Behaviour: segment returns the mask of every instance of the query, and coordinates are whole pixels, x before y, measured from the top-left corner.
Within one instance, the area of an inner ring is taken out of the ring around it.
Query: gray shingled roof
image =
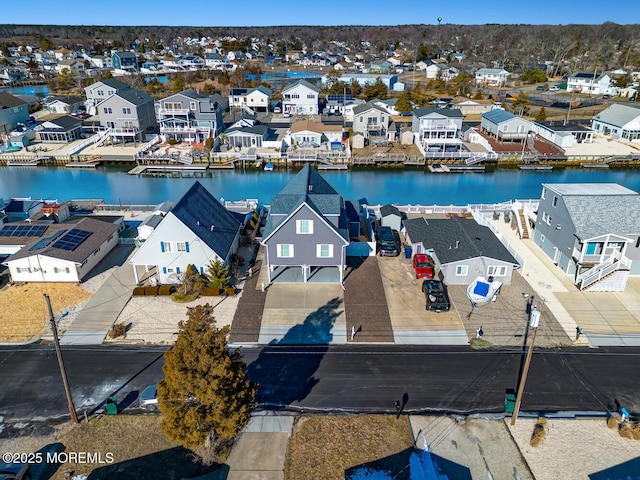
[[[57,125],[66,130],[70,129],[75,128],[80,125],[84,122],[82,120],[72,116],[62,116],[55,119],[50,120],[46,121]],[[43,129],[40,131],[58,131],[55,129]]]
[[[224,207],[200,182],[196,181],[193,186],[189,189],[172,209],[171,213],[204,242],[221,258],[226,259],[232,246],[236,235],[241,225],[241,221]]]
[[[464,116],[461,110],[457,108],[454,109],[450,108],[441,108],[439,109],[431,107],[424,107],[413,111],[413,114],[419,118],[420,117],[427,115],[431,113],[437,113],[447,117],[458,118],[463,118]]]
[[[356,115],[367,111],[371,109],[373,109],[385,114],[387,114],[386,110],[385,110],[381,107],[374,105],[370,103],[366,103],[364,104],[355,106],[353,110]]]
[[[11,108],[20,106],[26,104],[26,102],[15,96],[7,92],[0,91],[0,108]]]
[[[614,126],[621,127],[639,118],[640,116],[640,108],[614,103],[611,106],[604,110],[594,117],[594,120],[612,125]]]
[[[208,98],[208,96],[204,94],[203,94],[198,91],[194,89],[186,89],[179,93],[190,98],[197,99],[201,99]]]
[[[109,79],[105,79],[98,81],[108,86],[117,90],[121,90],[123,89],[130,88],[131,87],[127,84],[115,78],[111,78]]]
[[[294,178],[289,181],[281,191],[272,198],[268,219],[263,232],[263,238],[268,237],[282,221],[283,217],[289,215],[303,203],[306,203],[321,216],[328,215],[339,215],[346,219],[346,212],[343,199],[331,185],[313,168],[308,163]],[[342,228],[346,228],[346,224],[336,231],[344,237],[348,238]]]
[[[402,214],[398,208],[393,205],[389,204],[385,204],[387,205],[383,205],[380,209],[380,215],[383,217],[393,214],[399,216],[397,217],[402,217]]]
[[[145,93],[132,88],[120,91],[114,94],[137,106],[145,104],[149,102],[154,102],[154,98]]]
[[[588,239],[608,234],[624,235],[640,234],[640,218],[638,214],[640,210],[640,194],[616,184],[544,184],[546,188],[561,195],[574,225],[578,239],[582,241]]]
[[[421,242],[426,249],[433,249],[441,263],[445,264],[482,256],[518,265],[518,263],[505,247],[491,231],[488,227],[479,225],[475,220],[455,217],[450,219],[432,219],[418,218],[405,220],[404,224],[408,235],[412,242]]]
[[[318,93],[320,92],[320,89],[316,86],[303,79],[300,79],[285,87],[282,93],[284,93],[291,89],[296,87],[300,85],[304,86]]]

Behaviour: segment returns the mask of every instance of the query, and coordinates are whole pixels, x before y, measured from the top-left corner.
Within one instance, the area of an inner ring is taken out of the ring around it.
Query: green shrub
[[[117,323],[112,326],[108,333],[109,338],[116,339],[114,338],[123,337],[126,335],[126,325],[123,323]]]
[[[491,347],[491,343],[481,338],[472,338],[469,342],[470,345],[472,349],[487,349]]]
[[[171,296],[172,300],[177,303],[187,303],[192,301],[198,298],[199,294],[197,293],[186,294],[186,295],[180,292],[174,292]]]

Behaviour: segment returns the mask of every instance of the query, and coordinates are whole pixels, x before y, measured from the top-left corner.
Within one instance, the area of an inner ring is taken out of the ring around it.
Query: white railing
[[[86,139],[77,145],[69,149],[68,155],[71,156],[76,154],[85,148],[91,145],[98,145],[108,138],[109,136],[110,129],[107,129],[99,131],[100,132]]]
[[[166,115],[170,116],[175,115],[189,115],[190,111],[189,109],[173,109],[159,108],[158,110],[158,114],[161,115]]]
[[[318,156],[317,154],[307,154],[289,153],[288,151],[287,155],[287,159],[291,161],[312,161],[312,162],[317,160]]]
[[[161,140],[160,136],[156,135],[148,142],[148,143],[144,145],[139,149],[137,150],[136,155],[139,155],[144,153],[149,150],[155,145],[161,142]]]
[[[604,262],[584,272],[577,277],[576,285],[579,285],[581,290],[586,288],[612,273],[618,270],[629,270],[631,266],[631,260],[618,252],[618,254],[610,257]]]
[[[520,273],[524,275],[526,261],[508,241],[504,237],[501,232],[498,231],[491,222],[488,221],[487,217],[480,212],[480,210],[475,209],[471,209],[471,213],[478,224],[488,227],[499,240],[512,255],[521,267]],[[500,208],[497,208],[492,211],[501,210]]]
[[[122,127],[120,128],[112,128],[108,129],[109,131],[109,135],[115,137],[130,136],[134,136],[138,135],[139,131],[137,127]]]
[[[165,126],[161,126],[160,128],[160,132],[163,133],[186,133],[191,134],[196,133],[197,130],[196,127],[183,127]]]

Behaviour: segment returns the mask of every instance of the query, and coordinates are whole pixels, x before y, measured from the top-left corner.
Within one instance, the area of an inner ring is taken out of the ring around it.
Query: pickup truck
[[[422,253],[423,254],[415,254],[413,257],[413,266],[415,273],[416,279],[432,279],[434,276],[433,260],[426,254]]]

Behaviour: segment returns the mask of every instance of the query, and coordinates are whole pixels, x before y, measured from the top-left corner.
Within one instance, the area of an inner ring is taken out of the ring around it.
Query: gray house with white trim
[[[543,184],[542,197],[539,204],[535,232],[533,237],[534,241],[564,273],[573,277],[575,283],[581,289],[595,291],[624,291],[628,275],[640,275],[640,194],[617,184],[609,183],[585,183],[581,184]]]
[[[483,114],[481,120],[481,129],[486,132],[494,136],[499,141],[520,141],[526,139],[533,128],[533,123],[511,113],[501,109],[495,109]]]
[[[317,275],[325,280],[329,277],[336,282],[342,283],[346,260],[346,248],[349,243],[348,222],[343,198],[314,168],[307,164],[272,200],[268,218],[263,233],[262,245],[264,246],[269,283],[277,280],[310,282]]]
[[[521,266],[513,256],[488,227],[478,224],[475,220],[456,217],[448,219],[420,217],[403,221],[407,234],[407,241],[413,246],[413,253],[429,253],[438,267],[445,282],[450,285],[469,285],[479,276],[491,276],[504,284],[510,284],[513,271]]]
[[[598,114],[592,120],[592,129],[596,132],[612,138],[619,138],[629,141],[636,141],[640,140],[640,108],[615,103]]]
[[[131,88],[118,91],[100,103],[97,107],[101,127],[110,129],[111,137],[121,138],[136,139],[140,141],[144,140],[145,134],[158,133],[158,125],[154,106],[155,100],[149,94]]]

